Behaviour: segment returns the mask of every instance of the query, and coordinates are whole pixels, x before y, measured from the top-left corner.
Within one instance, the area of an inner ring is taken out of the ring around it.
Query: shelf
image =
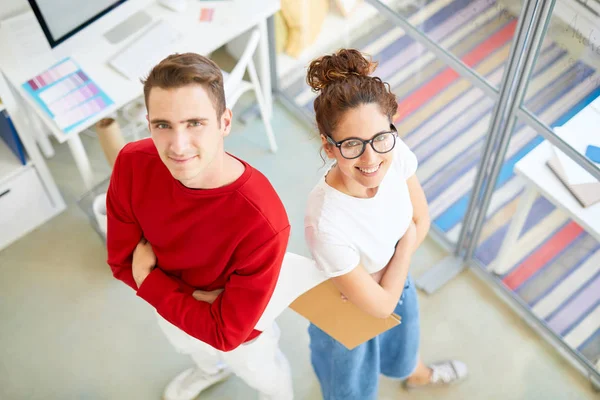
[[[319,34],[313,45],[304,50],[298,58],[294,58],[284,53],[277,55],[277,73],[280,79],[285,79],[284,86],[295,81],[300,76],[305,74],[305,70],[313,59],[320,56],[334,51],[341,47],[346,46],[359,36],[369,26],[366,22],[377,17],[378,11],[371,5],[365,2],[361,2],[357,9],[352,12],[350,16],[344,17],[334,8],[330,6],[330,10],[323,23]],[[403,0],[383,0],[383,3],[389,6],[403,3]]]
[[[23,165],[6,144],[1,138],[0,141],[0,183],[5,181],[20,173],[30,165],[29,161],[27,165]]]

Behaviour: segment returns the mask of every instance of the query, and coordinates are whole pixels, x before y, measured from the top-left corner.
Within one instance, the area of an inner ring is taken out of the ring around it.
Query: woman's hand
[[[212,304],[216,299],[223,291],[223,289],[216,289],[218,290],[211,291],[207,291],[197,290],[193,292],[193,296],[196,300],[201,301],[208,302],[206,303]]]

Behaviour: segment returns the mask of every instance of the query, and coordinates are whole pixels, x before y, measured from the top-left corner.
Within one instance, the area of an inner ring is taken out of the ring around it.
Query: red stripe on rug
[[[519,266],[503,279],[504,284],[511,289],[514,290],[526,281],[567,247],[583,232],[582,228],[574,222],[571,222],[566,225],[558,232],[533,253]]]
[[[397,113],[393,121],[396,123],[422,106],[428,101],[441,92],[452,83],[457,80],[460,76],[453,68],[447,68],[429,82],[424,85],[399,103]],[[505,44],[513,38],[516,27],[517,21],[515,19],[484,41],[470,52],[465,55],[462,60],[468,67],[473,67],[483,60],[489,55]]]

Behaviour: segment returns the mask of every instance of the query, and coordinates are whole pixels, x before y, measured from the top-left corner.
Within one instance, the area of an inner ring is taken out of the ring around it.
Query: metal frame
[[[521,55],[528,50],[525,46],[531,31],[531,24],[527,23],[532,17],[535,11],[535,2],[527,1],[522,8],[511,49],[500,88],[501,92],[498,100],[495,105],[486,140],[485,149],[478,167],[477,174],[467,210],[465,214],[467,217],[463,224],[455,251],[455,255],[459,257],[471,231],[473,218],[468,217],[481,212],[481,191],[485,188],[487,172],[493,160],[492,150],[497,147],[498,137],[502,131],[504,121],[511,104],[515,100],[516,84],[518,78],[522,71]]]
[[[504,124],[497,127],[497,133],[500,141],[494,157],[489,175],[484,178],[487,182],[487,187],[484,192],[479,211],[471,219],[473,226],[469,241],[465,243],[466,247],[465,259],[470,260],[473,256],[491,199],[494,192],[496,182],[505,158],[516,122],[516,111],[522,104],[535,63],[550,20],[554,6],[555,0],[544,1],[534,0],[528,0],[524,6],[533,8],[533,16],[529,26],[532,31],[531,40],[527,40],[519,65],[514,84],[515,94],[506,105],[508,112],[503,118]]]

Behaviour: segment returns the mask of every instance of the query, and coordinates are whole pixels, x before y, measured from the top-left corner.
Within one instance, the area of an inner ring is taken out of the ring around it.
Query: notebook
[[[560,162],[556,155],[553,155],[547,163],[549,167],[576,199],[580,204],[581,206],[585,208],[600,202],[600,182],[569,184],[564,171]]]

